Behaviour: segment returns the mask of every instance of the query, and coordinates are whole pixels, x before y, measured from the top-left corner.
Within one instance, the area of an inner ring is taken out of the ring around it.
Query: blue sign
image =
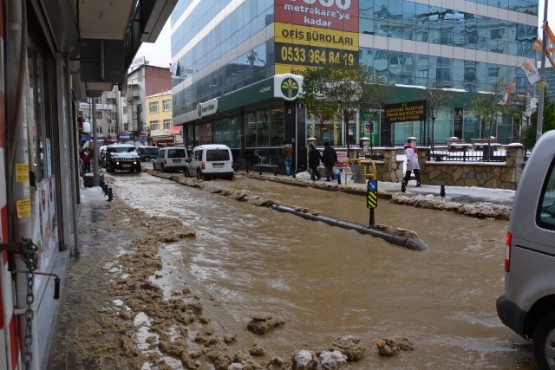
[[[118,136],[120,141],[129,141],[134,140],[134,135],[130,133],[120,133]]]
[[[368,191],[371,192],[376,192],[377,190],[377,180],[368,180]]]

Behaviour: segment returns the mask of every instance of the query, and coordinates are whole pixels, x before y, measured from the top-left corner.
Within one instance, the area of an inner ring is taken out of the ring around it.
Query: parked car
[[[208,144],[194,147],[185,172],[185,176],[195,176],[198,178],[206,179],[216,177],[223,177],[233,179],[234,173],[233,157],[231,150],[228,146],[220,144]]]
[[[137,151],[140,157],[143,162],[152,160],[153,159],[157,158],[159,150],[159,148],[158,147],[150,146],[142,146],[137,148]]]
[[[184,147],[166,147],[159,149],[158,155],[153,163],[153,169],[164,172],[173,171],[182,171],[186,168],[188,155]]]
[[[124,171],[141,172],[141,164],[140,157],[135,147],[129,144],[112,144],[107,146],[105,160],[105,165],[108,172],[114,172],[117,170]]]
[[[498,298],[496,304],[498,315],[502,322],[512,330],[526,339],[532,339],[536,361],[539,369],[555,369],[555,130],[543,134],[535,146],[526,164],[517,188],[512,207],[506,241],[505,264],[505,294]]]

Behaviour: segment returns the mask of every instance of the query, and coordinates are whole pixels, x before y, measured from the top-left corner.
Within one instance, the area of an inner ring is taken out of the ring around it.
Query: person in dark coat
[[[322,157],[322,161],[325,167],[326,175],[326,181],[331,181],[331,179],[333,172],[333,167],[334,165],[337,161],[337,155],[335,149],[328,143],[330,142],[325,142],[324,146],[325,146]]]
[[[320,180],[321,176],[318,170],[318,167],[322,158],[320,153],[315,147],[312,143],[309,146],[308,159],[309,167],[311,171],[311,178],[314,182],[316,179]]]
[[[89,173],[91,170],[91,158],[89,152],[85,150],[83,155],[84,171],[85,173]]]

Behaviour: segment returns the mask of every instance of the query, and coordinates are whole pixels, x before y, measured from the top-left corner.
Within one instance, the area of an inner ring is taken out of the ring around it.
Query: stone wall
[[[357,158],[352,161],[353,165],[358,160],[362,160],[363,162],[368,163],[368,159],[372,159],[376,167],[378,181],[391,182],[401,182],[403,177],[403,160],[397,160],[397,155],[405,154],[403,148],[380,148],[372,152],[373,156],[370,156],[368,152],[366,159],[362,154],[362,150],[358,149],[354,149],[353,152]],[[371,173],[373,167],[369,166],[367,173]]]
[[[524,149],[522,145],[512,145],[505,147],[506,157],[505,162],[451,162],[447,161],[439,162],[426,160],[426,150],[421,150],[418,152],[421,169],[421,179],[423,184],[459,186],[472,186],[490,188],[495,188],[515,190],[522,173],[524,165]]]
[[[524,165],[524,158],[525,150],[521,144],[512,144],[505,147],[507,159],[503,162],[477,162],[447,161],[436,162],[432,160],[428,161],[426,157],[426,147],[419,148],[418,152],[421,169],[421,180],[423,184],[458,186],[470,186],[516,190],[517,185],[520,179]],[[397,161],[397,155],[404,155],[404,148],[374,148],[372,152],[375,155],[383,156],[383,160],[375,160],[378,181],[391,182],[402,182],[403,161]],[[362,150],[356,154],[362,157]]]

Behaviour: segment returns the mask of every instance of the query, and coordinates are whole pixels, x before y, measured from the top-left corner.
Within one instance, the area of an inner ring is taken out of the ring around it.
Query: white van
[[[234,173],[233,158],[231,150],[228,146],[220,144],[208,144],[199,146],[193,148],[185,173],[186,176],[195,176],[198,178],[206,179],[216,177],[223,177],[233,179]]]
[[[186,168],[187,162],[187,152],[184,147],[165,147],[159,149],[158,154],[156,158],[153,163],[153,169],[159,171],[165,172],[172,171],[182,171]]]
[[[498,316],[505,325],[526,339],[532,339],[536,361],[539,369],[555,369],[555,129],[543,134],[533,149],[530,157],[526,163],[514,197],[506,240],[505,264],[505,287],[504,294],[498,298],[496,304]]]

